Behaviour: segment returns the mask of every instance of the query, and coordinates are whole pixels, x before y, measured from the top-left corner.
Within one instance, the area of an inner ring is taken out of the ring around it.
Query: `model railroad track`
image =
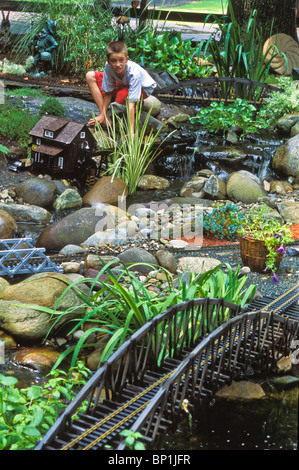
[[[124,449],[124,444],[120,435],[121,430],[128,429],[141,432],[151,447],[155,442],[181,419],[184,412],[184,403],[189,399],[194,408],[207,399],[211,399],[216,391],[237,376],[252,363],[259,362],[268,371],[278,359],[288,354],[291,341],[298,336],[299,312],[297,301],[299,297],[299,284],[276,300],[267,299],[252,306],[251,312],[240,312],[239,308],[218,299],[199,299],[182,304],[154,319],[133,336],[97,371],[36,448],[38,450],[77,450]],[[154,365],[150,366],[150,352],[161,359],[161,366]],[[84,401],[88,402],[86,410],[81,412],[75,420],[71,418]],[[230,319],[224,322],[223,311],[231,311]],[[165,340],[171,348],[164,358]],[[183,316],[188,320],[186,328],[181,320]],[[201,314],[200,321],[198,314],[200,309]]]

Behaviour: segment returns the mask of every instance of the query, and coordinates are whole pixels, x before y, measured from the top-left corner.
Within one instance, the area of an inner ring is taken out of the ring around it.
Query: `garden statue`
[[[37,66],[41,63],[44,69],[48,72],[51,70],[53,64],[52,59],[52,54],[53,50],[57,48],[58,44],[54,37],[54,29],[56,25],[56,21],[50,21],[46,21],[47,26],[40,31],[37,37],[36,43],[34,46],[34,50],[35,54],[33,59],[33,63],[28,72],[32,72],[37,71]]]

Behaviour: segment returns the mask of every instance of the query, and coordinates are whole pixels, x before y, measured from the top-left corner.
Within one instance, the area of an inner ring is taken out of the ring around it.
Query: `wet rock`
[[[30,178],[18,184],[14,189],[18,198],[22,198],[23,202],[40,207],[46,208],[51,207],[54,201],[57,192],[57,188],[55,183],[44,178]]]
[[[299,123],[299,113],[295,113],[293,114],[287,114],[278,120],[276,125],[279,130],[285,133],[290,134],[292,128],[298,121]]]
[[[128,189],[126,185],[121,179],[115,178],[111,182],[111,177],[105,176],[98,180],[92,188],[84,195],[83,200],[83,204],[91,206],[95,204],[102,203],[114,205],[117,205],[120,198],[126,197],[128,194]]]
[[[9,286],[0,293],[0,327],[16,338],[21,341],[31,341],[36,342],[42,340],[46,335],[55,321],[55,327],[53,333],[60,327],[71,319],[76,318],[83,312],[82,304],[74,289],[69,289],[58,304],[58,300],[65,290],[69,283],[76,279],[62,274],[54,273],[41,273],[43,274],[34,275],[16,284]],[[53,319],[49,313],[39,310],[39,307],[50,309],[57,309],[57,312],[64,312],[68,310],[67,314],[62,316],[57,322],[57,316]]]
[[[47,209],[33,205],[25,205],[21,204],[11,203],[3,204],[5,203],[0,203],[0,210],[4,210],[12,216],[13,216],[16,222],[24,222],[41,224],[50,222],[51,217],[51,213]]]
[[[292,127],[290,132],[290,136],[293,137],[299,134],[299,122],[298,122],[293,126]]]
[[[281,377],[274,377],[270,379],[270,382],[279,390],[286,390],[299,385],[299,378],[289,375],[285,375]]]
[[[138,184],[138,189],[147,190],[157,189],[158,190],[166,189],[170,186],[170,182],[166,179],[158,176],[152,175],[144,175],[140,180]]]
[[[274,155],[272,162],[272,166],[275,171],[279,174],[286,176],[294,176],[298,175],[299,171],[299,135],[296,135],[288,140],[288,141],[277,149]]]
[[[230,175],[227,182],[227,193],[229,198],[234,201],[246,203],[253,203],[257,202],[260,197],[268,196],[261,184],[254,175],[246,171],[238,171],[240,172],[235,172]]]
[[[14,217],[4,210],[0,210],[0,238],[2,239],[9,238],[13,238],[16,232],[18,227]]]
[[[12,349],[16,347],[17,345],[17,344],[13,337],[9,335],[5,332],[1,330],[0,331],[0,342],[4,343],[5,349]]]
[[[53,366],[60,356],[60,353],[52,349],[44,347],[39,348],[26,348],[20,351],[14,356],[14,360],[18,365],[32,369],[41,372],[45,372],[50,371]]]
[[[293,192],[293,188],[291,184],[285,181],[277,181],[277,180],[270,183],[270,192],[276,194],[285,195]]]
[[[183,185],[180,191],[180,196],[183,197],[197,197],[202,198],[205,194],[203,189],[207,181],[207,178],[203,176],[195,176],[185,183]]]
[[[233,381],[231,385],[226,385],[216,393],[216,398],[224,399],[230,401],[247,402],[253,400],[266,398],[266,394],[260,385],[252,382],[247,381],[243,381],[237,382]]]
[[[36,245],[39,247],[43,247],[49,250],[59,251],[64,247],[69,244],[79,245],[83,242],[96,231],[97,223],[102,220],[103,216],[97,216],[95,208],[83,208],[50,225],[43,231],[37,240]]]
[[[54,202],[53,207],[55,210],[60,211],[68,209],[77,209],[82,207],[82,199],[80,195],[77,190],[70,188],[68,189],[67,189],[59,196],[57,198]]]
[[[215,175],[211,175],[205,184],[203,190],[205,194],[208,198],[219,200],[223,200],[227,198],[226,183],[216,176]]]

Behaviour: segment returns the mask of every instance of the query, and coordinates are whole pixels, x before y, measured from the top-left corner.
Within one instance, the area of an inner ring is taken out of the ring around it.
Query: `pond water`
[[[201,413],[190,423],[188,417],[180,424],[176,432],[167,434],[161,445],[161,449],[166,450],[286,450],[298,450],[298,398],[299,386],[285,390],[272,397],[250,403],[242,404],[217,401],[203,407]]]

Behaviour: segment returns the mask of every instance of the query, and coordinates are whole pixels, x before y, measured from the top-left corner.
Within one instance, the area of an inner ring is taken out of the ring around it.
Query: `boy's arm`
[[[101,123],[105,121],[107,116],[107,111],[112,99],[112,92],[110,93],[105,93],[104,97],[103,98],[103,108],[98,120],[99,123]]]

